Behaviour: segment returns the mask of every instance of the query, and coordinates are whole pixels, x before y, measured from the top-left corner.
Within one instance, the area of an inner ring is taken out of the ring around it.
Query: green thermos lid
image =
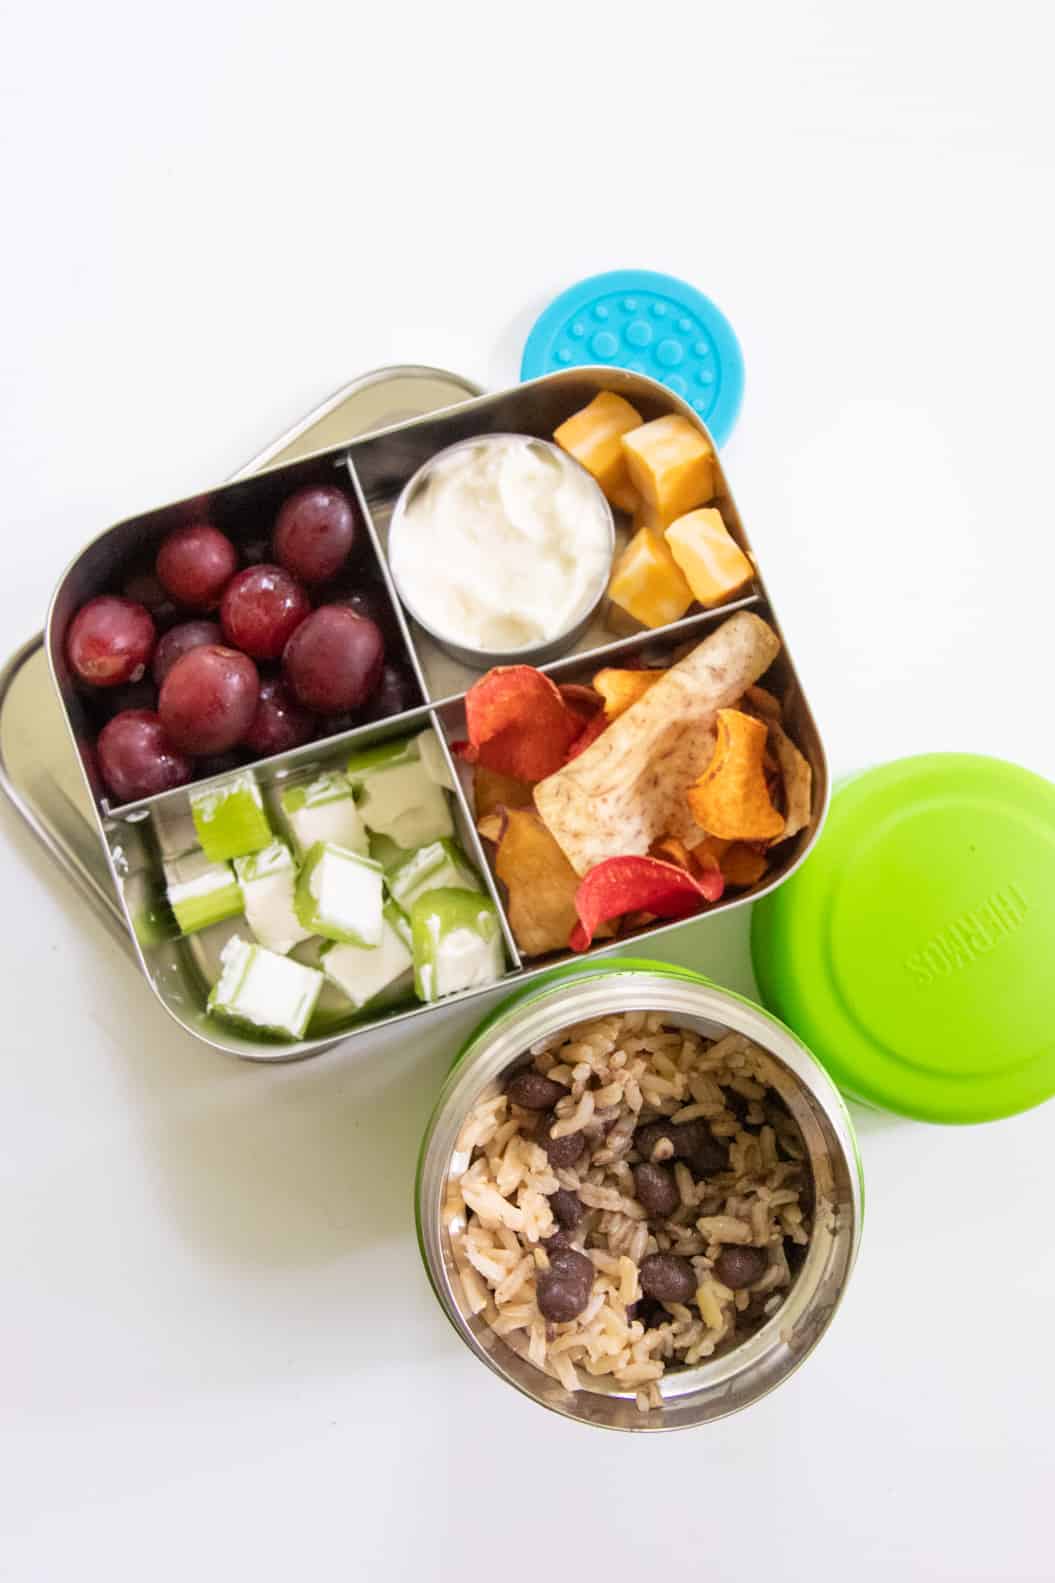
[[[895,1112],[933,1122],[980,1122],[1020,1112],[1055,1094],[1055,785],[1000,759],[948,753],[902,759],[858,775],[837,789],[821,839],[800,870],[754,908],[751,951],[764,1002],[807,1043],[847,1095]]]

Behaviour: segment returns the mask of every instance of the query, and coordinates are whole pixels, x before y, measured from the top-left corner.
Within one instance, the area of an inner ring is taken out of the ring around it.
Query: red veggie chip
[[[720,873],[714,881],[711,870],[700,880],[673,864],[649,857],[630,855],[608,858],[592,868],[581,881],[574,897],[579,921],[569,940],[569,947],[579,953],[588,949],[600,924],[631,912],[646,911],[664,919],[687,916],[700,908],[705,901],[715,901],[721,896]]]
[[[470,763],[478,763],[497,773],[534,784],[560,769],[575,738],[582,732],[584,721],[578,712],[569,707],[555,683],[529,665],[494,668],[473,685],[465,698],[468,744],[455,744],[455,750]]]
[[[610,723],[607,716],[602,712],[593,716],[584,726],[574,740],[567,753],[565,762],[572,760],[588,748],[607,727]]]
[[[585,722],[594,717],[603,707],[604,702],[601,696],[593,687],[581,684],[572,683],[559,685],[560,694],[568,708]]]

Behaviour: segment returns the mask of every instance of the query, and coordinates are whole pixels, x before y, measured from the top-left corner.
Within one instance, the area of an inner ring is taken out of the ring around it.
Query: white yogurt
[[[454,447],[434,462],[394,523],[389,549],[393,575],[412,612],[439,635],[472,649],[509,652],[553,640],[574,627],[598,598],[612,559],[611,514],[600,488],[580,466],[551,444],[526,436],[493,436]]]

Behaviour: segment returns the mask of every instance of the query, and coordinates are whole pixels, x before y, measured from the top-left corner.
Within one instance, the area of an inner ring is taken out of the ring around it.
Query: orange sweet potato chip
[[[479,763],[474,766],[473,777],[474,808],[478,823],[500,807],[523,807],[532,805],[532,793],[530,785],[524,781],[499,773]]]
[[[659,670],[605,668],[594,676],[594,687],[603,700],[605,715],[609,721],[614,720],[647,692],[663,673]]]
[[[724,886],[724,877],[720,861],[721,853],[729,843],[709,837],[690,851],[678,837],[666,836],[650,848],[650,855],[672,863],[684,869],[698,881],[710,900],[720,899]]]
[[[697,823],[710,834],[730,840],[778,840],[784,831],[785,820],[772,803],[766,782],[764,765],[767,737],[767,725],[751,716],[733,709],[720,709],[717,715],[717,738],[714,753],[707,768],[686,794],[690,810]]]
[[[721,859],[721,869],[726,882],[731,887],[739,889],[749,888],[760,880],[767,870],[768,864],[766,856],[755,847],[742,842],[735,842],[728,845]]]
[[[527,957],[567,948],[569,936],[577,921],[575,898],[581,880],[536,812],[524,808],[511,808],[489,817],[505,820],[495,859],[495,871],[507,888],[509,922],[519,950]]]
[[[564,763],[569,749],[584,727],[581,714],[569,707],[554,681],[529,665],[493,668],[470,688],[465,701],[468,742],[454,744],[454,751],[470,763],[480,764],[504,776],[533,783],[555,773]]]
[[[652,857],[629,855],[609,858],[592,868],[579,883],[575,896],[575,907],[579,921],[567,943],[577,952],[586,951],[599,931],[599,925],[630,914],[645,912],[659,918],[681,918],[699,910],[704,903],[720,899],[723,883],[720,873],[699,880],[682,868]]]

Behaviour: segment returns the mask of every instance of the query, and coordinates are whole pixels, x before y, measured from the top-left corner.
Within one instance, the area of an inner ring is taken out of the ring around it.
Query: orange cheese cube
[[[693,511],[676,519],[665,531],[665,539],[696,600],[707,609],[725,602],[752,581],[754,571],[751,561],[730,535],[718,510],[710,507]]]
[[[633,515],[633,526],[636,532],[643,527],[658,535],[662,536],[668,526],[682,514],[680,511],[663,512],[639,497],[638,504]]]
[[[670,520],[703,504],[715,495],[714,453],[705,437],[683,416],[671,415],[653,421],[623,435],[621,441],[631,480],[647,504]]]
[[[647,530],[640,530],[617,558],[608,589],[610,600],[646,627],[655,628],[680,619],[693,602],[692,591],[663,539]]]
[[[554,431],[554,441],[591,473],[611,503],[620,509],[633,512],[638,497],[630,484],[626,461],[621,444],[622,435],[642,425],[641,415],[627,400],[612,392],[602,391],[584,408],[570,417]]]

